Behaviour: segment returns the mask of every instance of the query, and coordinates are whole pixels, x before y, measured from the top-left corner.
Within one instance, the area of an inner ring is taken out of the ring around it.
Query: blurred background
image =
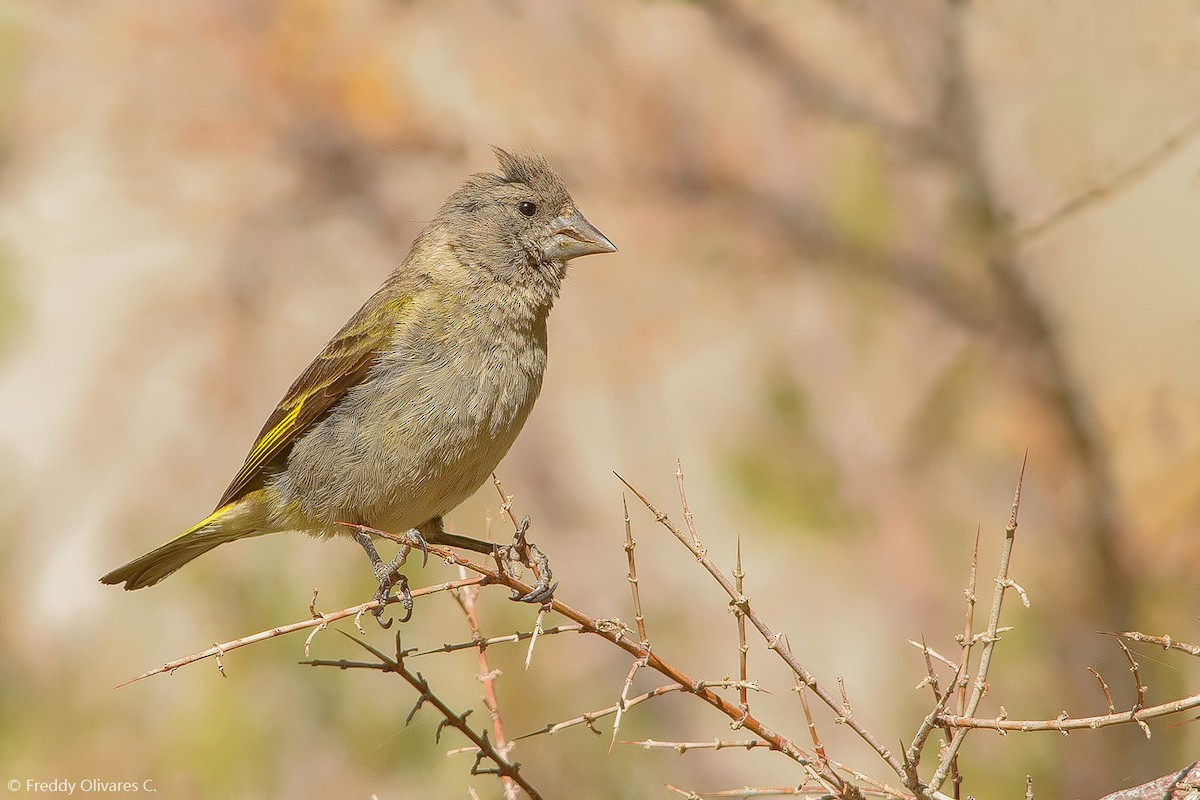
[[[153,666],[219,642],[306,617],[314,586],[324,611],[368,600],[374,587],[356,545],[280,535],[224,546],[152,590],[128,594],[96,582],[100,574],[189,527],[209,512],[285,387],[398,261],[442,200],[470,173],[495,168],[489,145],[543,153],[562,171],[581,209],[621,250],[575,263],[551,321],[551,360],[541,401],[498,475],[562,580],[558,597],[596,616],[634,620],[625,574],[620,474],[681,520],[674,471],[681,460],[697,526],[714,559],[730,570],[740,536],[750,598],[823,683],[843,676],[857,715],[885,744],[909,739],[931,703],[915,638],[953,656],[976,529],[981,530],[980,596],[987,598],[1021,460],[1029,457],[1012,577],[1030,593],[1029,611],[1011,598],[982,713],[1034,719],[1105,712],[1092,665],[1125,708],[1134,700],[1126,662],[1102,631],[1131,629],[1200,640],[1200,223],[1200,9],[1195,2],[998,2],[509,2],[10,0],[0,3],[0,738],[0,778],[152,780],[164,797],[432,797],[501,796],[493,777],[472,777],[455,732],[435,745],[432,710],[402,723],[416,696],[394,676],[302,668],[303,638],[281,638],[227,655],[224,680],[209,661],[115,691],[112,686]],[[1165,722],[1069,736],[973,734],[963,750],[964,788],[977,796],[1019,796],[1029,773],[1040,796],[1094,797],[1184,767],[1198,752],[1196,725]],[[769,753],[613,750],[604,725],[521,742],[512,754],[549,797],[658,797],[667,782],[697,791],[800,783],[795,765]],[[656,651],[700,678],[737,674],[736,633],[719,590],[643,508],[631,507],[649,634]],[[602,642],[563,635],[542,640],[527,672],[523,646],[489,650],[510,736],[615,703],[630,660]],[[675,696],[630,711],[620,738],[690,741],[741,736],[702,703]],[[807,736],[789,677],[755,641],[749,671],[774,693],[751,699],[758,715],[801,741]],[[474,653],[415,661],[442,696],[484,724]],[[1150,704],[1200,691],[1195,662],[1145,646],[1138,652]],[[462,613],[443,595],[419,604],[404,643],[424,647],[470,639]],[[458,532],[508,538],[490,485],[449,517]],[[877,760],[822,712],[817,721],[832,756],[894,782]],[[534,613],[493,590],[480,599],[485,634],[530,628]],[[352,643],[329,631],[315,639],[313,656],[359,658]],[[456,577],[449,566],[410,569],[415,586]],[[368,638],[387,651],[392,638],[369,625]],[[643,672],[634,693],[658,684]]]

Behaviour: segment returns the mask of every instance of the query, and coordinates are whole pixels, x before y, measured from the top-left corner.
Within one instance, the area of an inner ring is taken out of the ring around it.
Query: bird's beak
[[[572,210],[570,214],[565,214],[557,218],[552,225],[551,234],[545,245],[544,253],[548,260],[563,262],[582,255],[617,252],[617,248],[612,242],[582,216],[578,210]]]

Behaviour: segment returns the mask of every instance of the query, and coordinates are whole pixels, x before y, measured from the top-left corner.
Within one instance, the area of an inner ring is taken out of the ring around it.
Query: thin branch
[[[756,735],[772,741],[780,752],[804,766],[816,764],[814,757],[756,717],[745,712],[711,689],[709,684],[693,679],[681,669],[659,657],[627,635],[624,630],[606,621],[593,618],[559,600],[553,600],[550,605],[554,611],[580,625],[585,633],[593,634],[610,642],[638,659],[645,659],[648,667],[681,686],[684,691],[694,695]],[[429,554],[442,558],[449,564],[460,565],[483,576],[481,583],[498,584],[524,595],[533,589],[530,585],[508,574],[469,560],[448,549],[430,545]],[[325,615],[326,620],[307,620],[236,641],[238,646],[321,624],[333,615]],[[222,651],[213,649],[165,665],[138,678],[165,672]],[[342,618],[375,608],[375,600],[337,613],[336,618]],[[452,582],[425,590],[412,591],[414,597],[459,586],[462,582]],[[380,537],[401,539],[385,531],[374,531]],[[829,775],[836,782],[842,782],[836,775]]]
[[[507,495],[504,491],[500,479],[494,472],[492,475],[493,484],[497,490],[501,500],[501,512],[507,515],[515,529],[519,529],[520,524],[515,514],[512,509],[513,496]]]
[[[1200,130],[1200,115],[1188,121],[1175,132],[1119,171],[1108,180],[1074,197],[1038,221],[1017,230],[1014,234],[1016,238],[1026,242],[1034,240],[1074,216],[1135,183],[1164,162],[1197,134]]]
[[[378,601],[373,600],[368,602],[333,612],[317,613],[310,619],[274,628],[219,644],[205,650],[166,663],[119,684],[114,688],[120,688],[152,676],[173,671],[189,664],[212,657],[220,657],[232,650],[252,644],[307,629],[327,627],[329,623],[350,617],[357,617],[378,607]],[[473,577],[462,580],[448,582],[415,590],[410,593],[415,598],[484,583],[485,577]],[[388,603],[400,602],[400,597],[389,598]],[[434,553],[438,548],[430,547],[430,552]],[[306,648],[311,645],[311,638],[306,644]]]
[[[865,742],[900,776],[904,775],[903,764],[851,714],[845,713],[832,695],[819,684],[811,673],[801,665],[789,649],[782,645],[782,635],[772,631],[750,604],[747,597],[738,594],[732,582],[708,557],[702,545],[692,542],[669,517],[621,476],[617,474],[618,479],[641,501],[654,516],[656,520],[681,542],[718,583],[736,605],[740,608],[766,641],[768,645],[821,700],[839,715],[840,720],[852,730]]]
[[[1156,636],[1133,631],[1117,632],[1102,632],[1106,635],[1123,638],[1133,642],[1157,644],[1164,649],[1173,649],[1181,651],[1193,656],[1200,656],[1200,646],[1190,644],[1175,640],[1168,635]]]
[[[434,654],[447,653],[479,647],[489,647],[493,645],[507,643],[515,643],[529,639],[535,635],[534,631],[526,631],[502,636],[488,637],[478,641],[467,641],[450,644],[444,644],[439,647],[427,649],[409,654],[408,657],[412,658]],[[582,626],[575,624],[568,624],[542,630],[538,635],[551,635],[582,631]]]
[[[634,552],[637,541],[633,538],[627,500],[622,495],[625,538],[624,550],[627,556],[628,568],[627,577],[631,591],[637,630],[640,643],[647,646],[649,645],[642,608]]]
[[[940,662],[947,666],[952,670],[957,672],[959,665],[948,658],[942,655],[923,640],[919,642],[911,640],[907,640],[910,645],[919,650],[927,657]],[[935,677],[931,670],[929,670],[930,676]],[[952,685],[951,690],[955,689]]]
[[[656,749],[671,749],[681,754],[688,752],[689,750],[706,749],[718,751],[724,749],[738,749],[747,750],[759,748],[771,749],[771,743],[763,740],[754,739],[742,740],[725,740],[715,739],[711,741],[693,742],[661,741],[649,739],[637,741],[623,740],[619,743],[637,746],[647,750]]]
[[[621,721],[625,711],[628,707],[627,703],[629,694],[635,677],[638,670],[646,666],[646,660],[638,659],[633,662],[624,682],[620,696],[616,705],[617,710],[613,725],[608,752],[611,753],[616,742]]]
[[[599,735],[600,731],[593,726],[596,721],[606,716],[617,713],[620,709],[620,705],[614,705],[609,707],[592,712],[588,712],[573,718],[561,722],[548,724],[543,728],[515,737],[514,741],[546,734],[552,735],[562,730],[580,725],[585,725],[595,733]],[[627,699],[624,704],[626,710],[643,702],[668,693],[685,691],[685,687],[678,684],[667,684],[659,687],[636,697]]]
[[[385,670],[399,675],[419,692],[419,697],[408,718],[412,718],[422,705],[429,703],[443,716],[435,737],[439,738],[443,727],[453,727],[468,739],[476,748],[476,761],[471,770],[471,774],[494,774],[503,779],[510,780],[524,791],[533,800],[541,800],[541,795],[520,773],[520,763],[509,761],[504,753],[491,743],[487,735],[478,733],[465,722],[470,710],[457,714],[439,697],[433,692],[427,680],[419,673],[413,673],[406,665],[399,632],[396,636],[395,657],[390,657],[366,642],[343,632],[346,636],[376,657]],[[493,763],[495,767],[485,768],[479,767],[484,759]],[[327,666],[326,662],[318,661],[303,662],[315,666]]]
[[[897,798],[901,800],[913,800],[913,795],[875,779],[846,764],[830,758],[829,763],[836,769],[858,782],[868,786],[873,787],[874,791],[863,790],[863,795],[879,796]],[[939,800],[948,800],[942,796],[932,795]]]
[[[479,590],[477,585],[463,587],[455,591],[453,595],[468,621],[472,636],[477,643],[476,650],[479,669],[478,678],[484,686],[484,703],[492,725],[496,751],[507,759],[512,744],[506,738],[495,687],[495,680],[498,675],[497,671],[490,668],[481,630],[475,601]],[[516,800],[516,783],[508,776],[501,776],[506,800]],[[465,567],[459,566],[460,577],[465,579],[466,575]]]
[[[595,721],[616,713],[621,709],[617,703],[606,708],[586,713],[558,723],[551,723],[540,729],[515,737],[513,741],[546,734],[554,734],[564,729],[584,724],[595,733],[601,733],[594,726]],[[626,710],[651,699],[673,692],[686,692],[688,688],[677,684],[667,684],[627,700],[624,705]],[[701,684],[706,688],[739,688],[739,682],[728,680],[702,681]],[[755,683],[747,687],[755,691],[762,691]]]
[[[749,648],[747,642],[745,613],[734,603],[731,607],[736,617],[738,636],[739,670],[739,678],[745,684],[748,680],[748,654]],[[739,532],[737,539],[737,547],[736,564],[733,574],[735,581],[735,590],[739,596],[744,596],[743,585],[745,574],[743,567],[742,556],[741,536]],[[747,711],[749,707],[747,690],[743,688],[740,692],[739,698],[741,707]],[[807,710],[807,701],[805,700],[805,707]],[[818,753],[823,758],[823,754]]]
[[[1139,713],[1145,705],[1145,693],[1147,688],[1141,680],[1139,664],[1134,658],[1132,653],[1124,642],[1119,639],[1117,640],[1129,664],[1129,668],[1135,684],[1136,702],[1130,713],[1130,719],[1136,722],[1143,731],[1147,739],[1151,738],[1151,731],[1147,724],[1139,717]]]
[[[1017,720],[1001,717],[986,719],[943,714],[938,717],[939,723],[959,730],[959,734],[968,729],[990,729],[999,731],[1042,732],[1067,732],[1072,730],[1095,729],[1168,716],[1200,707],[1200,693],[1188,697],[1162,704],[1133,710],[1081,718],[1060,717],[1052,720]]]
[[[972,648],[975,641],[973,634],[974,611],[977,603],[976,589],[977,585],[979,548],[981,529],[978,525],[973,550],[968,583],[965,593],[966,606],[963,633],[959,643],[962,649],[961,662],[963,670],[962,674],[966,675],[970,667],[970,660]],[[965,682],[960,681],[955,688],[957,693],[957,708],[960,715],[965,714],[967,695]]]
[[[1008,574],[1018,521],[1020,498],[1027,456],[1019,473],[1009,522],[1005,529],[1005,536],[993,596],[992,606],[987,625],[987,634],[970,698],[967,703],[964,716],[969,717],[974,714],[986,690],[988,674],[995,645],[998,641],[997,631],[1005,592],[1008,587]],[[936,791],[944,781],[968,731],[968,727],[960,727],[949,743],[938,767],[928,783],[929,787]],[[941,724],[947,724],[942,716]]]
[[[546,604],[542,604],[540,608],[531,634],[524,664],[526,670],[530,669],[535,648],[538,638],[545,632],[544,625],[544,621],[550,609]]]
[[[805,685],[798,680],[795,680],[794,690],[798,695],[814,747],[815,754],[824,762],[828,762],[828,758],[816,726],[805,692]]]

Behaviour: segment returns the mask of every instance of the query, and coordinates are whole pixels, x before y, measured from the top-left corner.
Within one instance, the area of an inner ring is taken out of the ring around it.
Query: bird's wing
[[[296,380],[265,423],[244,463],[217,505],[218,509],[262,485],[265,468],[285,456],[299,436],[329,411],[355,386],[364,380],[381,352],[388,348],[396,335],[397,326],[404,321],[406,308],[411,302],[410,296],[375,302],[370,301],[354,315]]]

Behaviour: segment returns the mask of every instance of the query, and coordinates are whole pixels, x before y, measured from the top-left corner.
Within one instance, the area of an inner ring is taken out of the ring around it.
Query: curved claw
[[[510,599],[517,602],[543,604],[551,600],[558,585],[558,581],[547,586],[539,584],[534,586],[529,593],[522,595],[517,592],[513,593]]]
[[[399,620],[402,625],[407,622],[412,618],[414,604],[413,599],[406,576],[402,575],[398,575],[398,581],[400,588],[400,597],[401,603],[405,610],[404,616]]]
[[[423,568],[427,566],[429,557],[428,544],[425,538],[418,532],[414,530],[412,533],[414,533],[417,540],[417,544],[423,555],[422,566]]]
[[[395,620],[390,615],[385,622],[383,618],[383,612],[390,600],[390,586],[381,583],[380,588],[376,595],[375,599],[378,603],[377,607],[372,610],[372,615],[381,628],[385,630],[389,629]]]

